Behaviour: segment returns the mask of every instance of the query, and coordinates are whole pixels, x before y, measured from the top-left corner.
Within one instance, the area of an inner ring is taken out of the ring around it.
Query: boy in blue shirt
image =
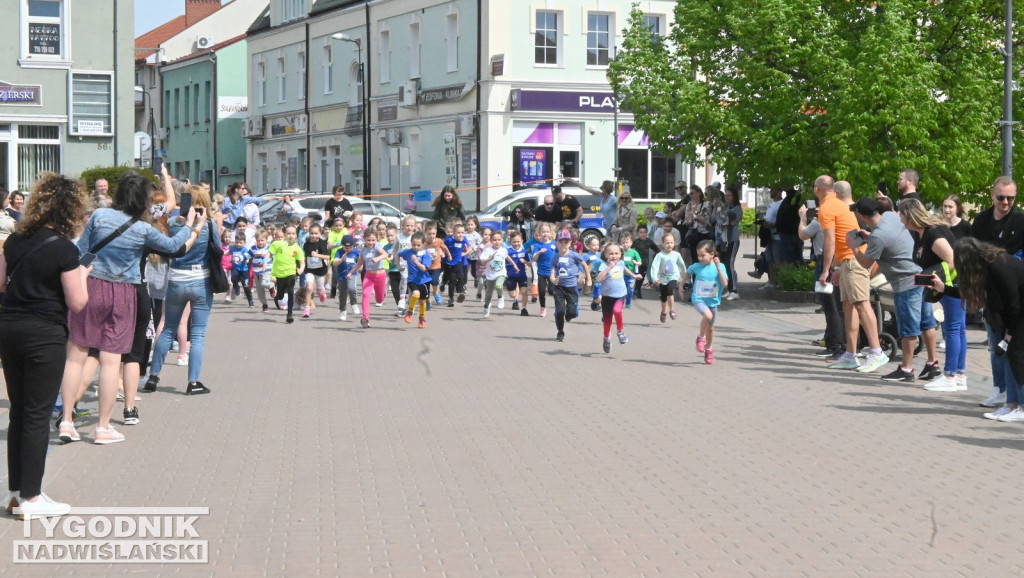
[[[528,287],[527,271],[530,266],[530,262],[527,250],[523,244],[523,239],[521,233],[515,230],[509,230],[509,245],[508,252],[509,261],[506,267],[506,280],[505,287],[513,301],[512,310],[520,309],[518,297],[520,288],[524,289]],[[528,316],[527,307],[528,293],[524,293],[521,316]]]
[[[532,260],[536,265],[536,277],[540,308],[539,317],[545,317],[547,312],[546,305],[546,296],[550,290],[548,284],[552,269],[552,258],[558,249],[552,239],[552,232],[550,224],[545,223],[539,226],[539,241],[534,245],[531,255]]]
[[[236,237],[234,242],[230,248],[232,269],[231,273],[232,291],[226,296],[225,301],[229,303],[232,301],[232,292],[237,297],[240,293],[240,291],[243,287],[250,308],[254,307],[251,288],[248,286],[250,265],[252,258],[252,253],[246,245],[246,238],[244,234],[241,234]]]
[[[550,259],[546,259],[555,302],[555,320],[557,332],[556,341],[564,341],[564,324],[578,316],[578,280],[581,274],[585,276],[585,285],[590,286],[592,282],[588,266],[580,255],[570,250],[572,235],[567,229],[558,233],[557,252],[552,255]]]
[[[359,291],[360,285],[355,268],[359,255],[355,247],[355,238],[351,235],[345,235],[342,240],[342,246],[336,254],[333,264],[337,271],[339,307],[340,311],[339,320],[343,321],[347,320],[347,312],[350,302],[354,310],[360,298]]]
[[[425,248],[426,244],[426,236],[420,232],[415,232],[411,237],[411,248],[397,252],[398,243],[396,246],[395,259],[401,258],[407,261],[409,302],[404,318],[405,323],[412,323],[412,315],[418,302],[419,306],[419,328],[425,328],[427,305],[431,290],[430,286],[432,279],[429,269],[432,261],[429,251]]]
[[[448,254],[445,258],[442,265],[444,282],[448,289],[449,297],[447,307],[454,307],[456,293],[458,293],[458,302],[462,303],[465,299],[466,270],[463,264],[464,256],[469,254],[474,248],[465,237],[465,226],[461,224],[455,224],[453,233],[443,240],[448,250]]]

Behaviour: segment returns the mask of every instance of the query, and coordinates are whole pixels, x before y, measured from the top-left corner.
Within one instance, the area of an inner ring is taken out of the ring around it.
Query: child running
[[[396,238],[397,246],[397,250],[400,251],[411,248],[411,236],[417,231],[417,222],[414,216],[410,215],[404,218],[401,223],[401,228]],[[407,304],[408,290],[407,284],[408,280],[408,273],[407,262],[403,259],[391,259],[397,261],[400,274],[400,281],[399,290],[400,298],[398,302],[398,310],[395,317],[403,316]],[[395,254],[394,250],[390,253]]]
[[[481,285],[480,278],[482,269],[478,268],[481,250],[488,242],[489,237],[484,237],[479,230],[479,222],[478,218],[474,216],[469,216],[466,221],[466,230],[465,237],[470,247],[474,248],[466,256],[467,271],[472,275],[474,288],[477,288],[478,300],[480,293],[479,289]],[[467,285],[469,276],[465,275]]]
[[[546,303],[546,296],[549,290],[548,286],[549,278],[554,278],[552,274],[552,257],[558,249],[552,240],[550,224],[544,223],[539,228],[539,235],[540,241],[533,246],[532,260],[536,265],[536,275],[540,307],[539,316],[544,318],[547,312]],[[571,234],[565,232],[564,240],[571,242]],[[569,244],[566,242],[565,249],[569,251]],[[575,281],[572,287],[576,287]],[[578,257],[580,255],[573,253]],[[589,285],[589,278],[587,284]]]
[[[231,261],[231,274],[232,290],[228,292],[225,301],[231,303],[233,293],[237,297],[243,288],[250,308],[254,307],[251,288],[249,286],[249,274],[252,258],[252,253],[246,245],[246,238],[244,234],[238,234],[230,249]]]
[[[506,270],[507,278],[505,287],[509,295],[513,299],[512,310],[520,310],[519,298],[522,294],[522,305],[521,316],[528,316],[527,305],[529,298],[529,282],[527,276],[527,272],[531,266],[526,248],[523,244],[523,236],[519,231],[510,230],[508,235],[511,246],[508,250],[508,258]]]
[[[480,261],[484,267],[484,286],[485,290],[484,307],[484,318],[489,317],[492,297],[496,288],[498,293],[498,309],[504,309],[504,299],[502,295],[502,287],[505,281],[506,263],[509,259],[508,250],[503,247],[503,236],[501,232],[496,231],[491,234],[490,245],[483,249],[480,255]]]
[[[361,316],[360,324],[364,328],[369,328],[370,302],[370,292],[374,294],[375,302],[378,306],[383,304],[386,294],[387,275],[383,263],[389,255],[382,246],[377,244],[377,228],[367,228],[364,232],[364,247],[359,250],[359,258],[356,268],[357,276],[359,271],[364,271]]]
[[[591,237],[588,241],[586,246],[587,252],[582,255],[583,259],[587,264],[591,273],[591,278],[594,282],[592,286],[592,295],[591,310],[596,311],[600,309],[601,293],[601,287],[596,281],[596,277],[603,264],[600,249],[600,240],[596,237]]]
[[[675,242],[673,235],[665,235],[662,240],[662,251],[655,256],[652,262],[649,273],[651,277],[652,284],[660,291],[661,308],[660,321],[664,324],[668,315],[674,320],[678,317],[674,308],[674,301],[682,271],[686,268],[681,255],[674,250]],[[684,298],[681,291],[680,298]]]
[[[630,308],[633,300],[635,287],[639,285],[638,281],[643,281],[643,276],[639,269],[644,265],[644,261],[640,254],[632,248],[632,239],[630,233],[622,233],[620,236],[620,242],[623,255],[622,259],[633,280],[627,280],[627,293],[625,303],[625,308]]]
[[[431,277],[430,286],[435,303],[439,305],[444,301],[439,289],[442,270],[442,257],[449,259],[451,256],[445,244],[443,239],[437,238],[437,223],[432,221],[425,224],[424,228],[425,238],[425,246],[430,255],[431,260],[430,269],[430,273]]]
[[[728,276],[724,265],[720,263],[713,241],[709,240],[702,240],[697,247],[697,258],[698,262],[691,265],[687,271],[693,278],[693,288],[691,299],[693,306],[702,317],[700,324],[700,333],[696,340],[696,351],[703,353],[706,364],[712,364],[714,360],[714,352],[712,346],[714,327],[722,294],[728,282]]]
[[[463,262],[465,256],[474,249],[465,237],[465,226],[459,222],[452,227],[453,233],[444,239],[447,255],[442,266],[444,277],[444,284],[447,285],[449,298],[447,303],[447,307],[454,307],[457,293],[457,300],[460,304],[465,301],[466,269]]]
[[[356,291],[356,282],[352,274],[357,274],[356,267],[359,255],[355,247],[355,238],[351,235],[344,235],[342,242],[342,248],[337,254],[333,262],[339,278],[338,289],[339,308],[340,312],[339,321],[346,321],[349,304],[356,305],[357,296]]]
[[[430,288],[431,276],[430,272],[431,258],[429,251],[425,249],[426,243],[426,236],[419,231],[411,235],[411,248],[396,252],[395,259],[400,258],[407,262],[409,297],[409,304],[404,317],[405,323],[412,323],[412,316],[418,302],[419,305],[419,317],[418,328],[426,328],[426,320],[427,302],[430,296]]]
[[[321,238],[321,227],[315,224],[310,227],[307,239],[303,246],[306,261],[305,274],[305,286],[309,289],[307,298],[303,305],[303,318],[309,318],[313,307],[313,298],[314,290],[318,295],[321,303],[326,302],[326,277],[329,269],[328,260],[330,258],[327,240]]]
[[[261,301],[262,310],[265,314],[268,310],[266,294],[268,288],[272,287],[271,274],[271,266],[272,260],[268,246],[268,234],[264,231],[259,231],[256,236],[256,242],[255,246],[251,248],[252,257],[251,262],[257,298]]]
[[[283,233],[284,239],[275,242],[270,245],[269,251],[273,258],[272,275],[276,280],[275,306],[281,310],[280,299],[287,298],[287,310],[286,323],[294,323],[293,312],[296,275],[304,272],[305,262],[302,249],[297,243],[297,230],[295,226],[290,225],[285,228]]]
[[[640,224],[636,229],[637,238],[633,243],[632,250],[639,254],[640,261],[636,271],[642,277],[636,282],[633,296],[638,299],[642,298],[642,288],[648,272],[648,265],[651,261],[651,255],[657,252],[658,248],[648,236],[648,229],[646,225]]]
[[[582,273],[585,277],[585,282],[588,287],[591,283],[591,278],[589,270],[582,257],[577,253],[570,250],[572,235],[568,230],[559,231],[557,246],[557,252],[546,259],[541,259],[538,264],[546,260],[555,301],[555,320],[557,332],[556,341],[564,342],[564,324],[578,316],[578,279]],[[543,291],[540,298],[543,299]]]
[[[628,340],[624,328],[622,311],[628,285],[632,283],[636,275],[629,271],[622,259],[622,250],[619,245],[612,243],[605,247],[601,255],[600,271],[595,281],[601,285],[601,304],[603,327],[603,349],[606,354],[611,352],[610,332],[613,316],[617,329],[617,336],[620,344],[625,344]]]

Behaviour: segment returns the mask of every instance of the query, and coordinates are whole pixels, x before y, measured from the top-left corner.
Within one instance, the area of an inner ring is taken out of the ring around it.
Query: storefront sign
[[[381,122],[393,121],[397,120],[398,106],[393,104],[391,105],[378,105],[378,121]]]
[[[436,104],[449,102],[453,102],[461,100],[465,86],[463,85],[455,85],[453,86],[422,90],[419,93],[419,102],[422,104]]]
[[[492,76],[496,77],[504,75],[503,74],[505,54],[498,54],[491,57],[491,72]]]
[[[29,23],[29,53],[36,55],[60,55],[60,24],[54,23],[50,24],[38,23]]]
[[[77,133],[80,135],[101,135],[105,134],[104,125],[104,121],[92,120],[77,120]]]
[[[519,161],[520,165],[520,181],[525,183],[544,180],[546,172],[547,152],[542,149],[535,149],[521,148]]]
[[[41,105],[41,86],[37,85],[13,85],[0,80],[0,104],[37,105]]]
[[[307,119],[305,115],[295,115],[291,116],[275,118],[271,122],[271,136],[281,136],[293,134],[301,134],[306,132],[307,126]]]
[[[511,105],[513,110],[579,112],[605,112],[612,113],[615,109],[615,101],[614,94],[609,92],[569,91],[550,91],[514,89],[511,95]]]
[[[248,107],[247,97],[243,96],[239,97],[229,96],[227,97],[218,97],[218,119],[244,119],[247,117]]]

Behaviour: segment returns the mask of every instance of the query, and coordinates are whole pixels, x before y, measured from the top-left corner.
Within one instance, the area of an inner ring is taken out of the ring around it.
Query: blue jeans
[[[155,376],[159,375],[180,323],[186,304],[191,304],[192,323],[191,328],[191,349],[189,355],[188,382],[198,381],[202,363],[205,335],[208,324],[213,298],[213,292],[206,279],[194,281],[170,283],[165,302],[166,315],[163,330],[156,340],[150,374]]]
[[[988,339],[993,382],[1000,392],[1006,392],[1007,399],[1007,403],[1019,403],[1021,397],[1018,386],[1015,382],[1008,355],[996,356],[993,352],[998,343],[1003,339],[1003,335],[997,335],[986,321],[985,325]]]
[[[896,317],[899,341],[907,337],[918,337],[925,331],[936,328],[936,323],[932,314],[932,305],[923,300],[923,287],[915,287],[906,291],[894,292],[894,304],[896,311]]]
[[[944,371],[948,376],[960,372],[964,372],[966,367],[966,351],[967,347],[966,334],[966,313],[963,308],[961,300],[953,297],[945,296],[940,300],[944,315],[943,326],[946,343]]]

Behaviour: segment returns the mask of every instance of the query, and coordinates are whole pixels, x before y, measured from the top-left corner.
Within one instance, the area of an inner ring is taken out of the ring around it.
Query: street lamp
[[[331,38],[339,41],[348,42],[355,44],[357,50],[358,70],[358,79],[360,86],[361,116],[363,159],[362,167],[363,177],[363,188],[362,193],[364,198],[369,198],[369,181],[370,177],[369,160],[368,125],[368,116],[369,112],[367,103],[366,92],[366,85],[364,77],[364,65],[361,54],[361,38],[354,38],[344,33],[334,33]]]

